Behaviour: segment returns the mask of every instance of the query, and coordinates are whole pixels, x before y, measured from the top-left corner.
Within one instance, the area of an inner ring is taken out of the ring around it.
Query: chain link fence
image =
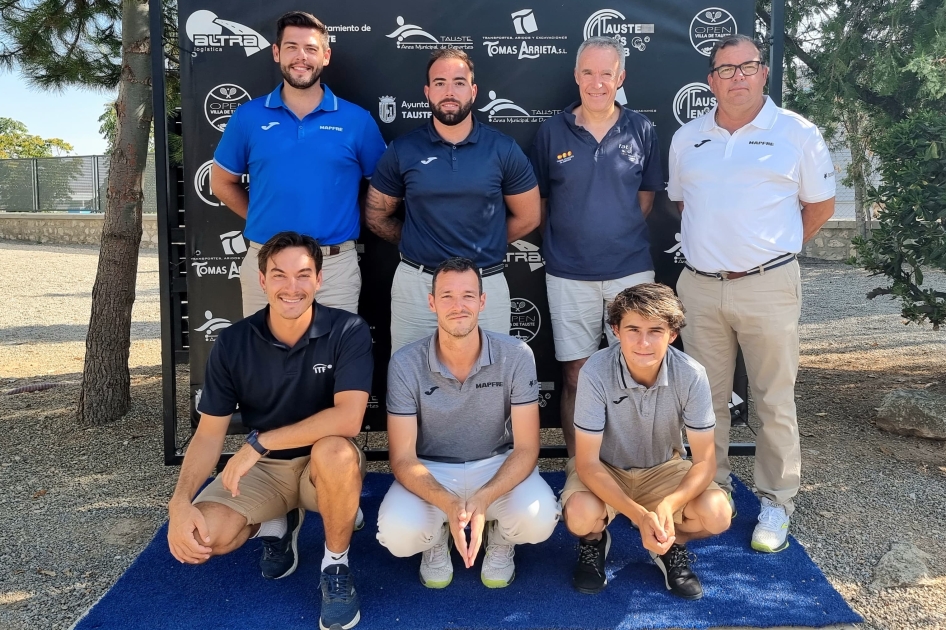
[[[0,211],[15,212],[58,211],[89,213],[105,211],[108,183],[109,161],[108,156],[84,156],[47,158],[0,160]],[[143,213],[156,213],[154,155],[149,153],[143,179]]]

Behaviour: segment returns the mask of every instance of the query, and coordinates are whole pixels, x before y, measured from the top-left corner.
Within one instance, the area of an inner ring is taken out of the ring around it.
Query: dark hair
[[[754,46],[759,53],[759,57],[764,66],[766,59],[764,46],[758,41],[744,34],[732,34],[724,37],[717,41],[711,51],[709,58],[709,67],[710,71],[714,70],[717,53],[721,50],[728,47],[736,46],[742,43],[748,43]]]
[[[324,50],[329,48],[329,40],[327,28],[320,20],[310,13],[301,11],[291,11],[282,15],[277,21],[277,28],[276,43],[277,47],[281,46],[282,38],[285,28],[289,26],[315,29],[319,34],[319,38]]]
[[[470,259],[462,257],[453,257],[445,260],[437,266],[433,273],[431,289],[431,295],[435,295],[435,287],[438,276],[447,272],[456,272],[461,273],[473,270],[477,274],[479,294],[482,294],[483,288],[482,276],[479,269]]]
[[[668,325],[672,332],[677,333],[685,326],[685,309],[682,303],[669,286],[656,283],[644,283],[626,289],[620,292],[608,307],[608,322],[613,326],[619,326],[625,314],[629,312],[634,312],[645,318],[662,321]]]
[[[472,60],[466,52],[462,50],[454,48],[435,49],[431,54],[427,64],[425,78],[425,85],[430,85],[430,69],[434,63],[442,59],[458,59],[466,64],[470,72],[472,83],[474,75],[474,64]]]
[[[291,231],[284,231],[278,233],[268,240],[259,250],[257,257],[260,270],[265,276],[269,259],[283,250],[293,247],[301,247],[306,249],[315,262],[315,269],[317,274],[322,269],[323,255],[320,247],[316,240],[310,236]]]

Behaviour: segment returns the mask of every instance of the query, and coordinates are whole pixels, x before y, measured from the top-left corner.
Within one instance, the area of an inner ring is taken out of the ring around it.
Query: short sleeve
[[[371,185],[380,192],[391,197],[403,198],[405,194],[405,183],[400,168],[396,148],[396,144],[392,142],[378,161],[371,179]]]
[[[334,393],[345,391],[364,391],[370,393],[371,389],[374,363],[372,341],[369,328],[366,322],[359,317],[352,325],[347,326],[337,346],[334,370]]]
[[[667,191],[669,199],[673,201],[683,201],[683,192],[680,183],[680,179],[678,153],[678,144],[679,130],[673,137],[669,151],[668,160],[668,180]]]
[[[225,349],[224,335],[221,335],[211,349],[205,368],[205,375],[204,382],[197,407],[197,412],[222,417],[233,414],[236,410],[238,403],[236,392]]]
[[[804,203],[814,203],[827,200],[835,196],[836,192],[836,175],[829,150],[818,128],[812,128],[812,134],[802,148],[800,169],[799,200]]]
[[[689,387],[683,409],[683,421],[687,431],[705,431],[712,430],[716,424],[712,401],[711,390],[705,370],[699,370],[694,376]]]
[[[385,153],[386,146],[376,122],[367,112],[364,117],[365,122],[363,131],[358,149],[358,158],[364,178],[371,178],[381,157]]]
[[[515,354],[515,363],[513,367],[510,400],[510,404],[514,406],[538,403],[539,388],[533,351],[523,342]]]
[[[530,160],[538,184],[541,198],[549,198],[549,157],[548,155],[551,131],[549,126],[551,123],[549,119],[540,126],[532,145],[530,153]]]
[[[656,130],[653,124],[647,121],[646,136],[649,145],[645,148],[646,154],[640,189],[642,191],[659,191],[664,189],[664,176],[661,164],[659,142]]]
[[[509,141],[510,147],[503,165],[502,195],[515,195],[524,193],[537,186],[536,177],[530,162],[516,143],[510,139]]]
[[[417,416],[419,407],[415,393],[419,390],[411,378],[412,372],[406,368],[403,354],[397,351],[391,358],[388,368],[388,372],[386,406],[388,414],[400,416]]]
[[[243,104],[236,109],[228,121],[221,138],[214,153],[214,162],[223,169],[234,175],[242,175],[247,173],[249,160],[248,139],[245,127],[241,113],[247,104]]]
[[[606,421],[606,401],[603,383],[583,368],[580,372],[576,397],[574,417],[574,427],[587,433],[599,434],[603,433]]]

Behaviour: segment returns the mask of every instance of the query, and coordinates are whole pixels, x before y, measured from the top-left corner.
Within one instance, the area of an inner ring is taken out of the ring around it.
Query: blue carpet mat
[[[698,557],[694,567],[703,582],[705,597],[693,603],[673,597],[665,589],[661,573],[650,561],[637,533],[622,516],[610,529],[614,540],[607,562],[609,585],[601,594],[590,596],[573,591],[570,580],[576,558],[575,541],[560,523],[551,539],[539,546],[525,545],[516,548],[517,578],[508,588],[494,591],[481,586],[478,566],[466,571],[454,551],[455,576],[452,585],[440,591],[425,589],[418,581],[419,558],[394,559],[375,539],[377,508],[391,482],[391,475],[370,473],[365,480],[362,504],[368,526],[353,536],[351,562],[361,600],[362,619],[357,630],[564,629],[704,628],[718,626],[821,626],[862,620],[830,585],[796,540],[787,550],[775,555],[752,552],[748,544],[760,504],[741,483],[734,494],[739,515],[730,530],[721,536],[687,545]],[[130,568],[76,626],[76,630],[232,629],[317,629],[320,604],[318,582],[324,540],[319,516],[309,513],[299,537],[300,563],[296,573],[279,581],[263,580],[257,567],[261,543],[251,540],[242,549],[198,567],[181,565],[167,550],[166,524]],[[557,492],[564,483],[564,473],[543,474]]]

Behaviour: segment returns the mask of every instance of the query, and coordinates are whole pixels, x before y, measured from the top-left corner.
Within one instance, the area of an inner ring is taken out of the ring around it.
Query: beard
[[[303,90],[312,87],[315,83],[319,81],[322,69],[322,67],[314,68],[311,74],[306,77],[298,78],[293,76],[289,65],[286,66],[280,65],[280,71],[285,81],[293,88]]]
[[[471,111],[473,103],[472,99],[463,105],[459,101],[452,99],[442,101],[436,105],[430,101],[429,104],[433,117],[446,126],[454,126],[464,121],[469,115]],[[456,112],[446,112],[441,109],[442,104],[450,102],[456,103],[460,106]]]
[[[455,321],[445,320],[440,324],[440,328],[450,336],[459,339],[464,338],[476,330],[478,323],[477,319],[472,312],[466,311],[471,316],[467,319],[459,322]]]

